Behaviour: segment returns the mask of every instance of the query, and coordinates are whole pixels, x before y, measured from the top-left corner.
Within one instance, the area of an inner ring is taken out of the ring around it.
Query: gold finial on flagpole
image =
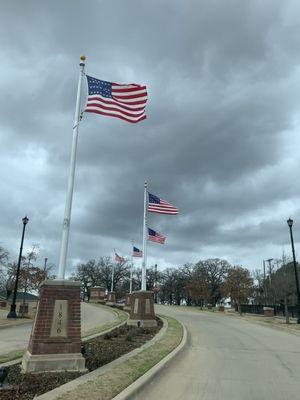
[[[147,187],[147,181],[145,179],[144,186],[146,189]]]
[[[80,59],[81,61],[85,61],[86,60],[86,56],[84,55],[80,55]]]

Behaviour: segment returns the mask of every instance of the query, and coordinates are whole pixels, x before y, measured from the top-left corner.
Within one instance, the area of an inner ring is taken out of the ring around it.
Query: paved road
[[[0,329],[0,354],[5,354],[11,351],[22,349],[27,347],[31,331],[32,323],[28,323],[30,324],[21,325],[14,327],[4,328]],[[81,303],[82,307],[82,332],[85,332],[93,328],[111,321],[117,317],[112,313],[104,309],[96,307],[86,303]]]
[[[132,399],[155,400],[159,399],[186,400],[282,400],[300,399],[300,337],[281,331],[228,316],[215,313],[200,313],[180,310],[170,307],[158,306],[157,311],[163,314],[174,316],[186,325],[188,333],[188,342],[185,350],[176,357],[168,367],[148,384],[136,398]]]

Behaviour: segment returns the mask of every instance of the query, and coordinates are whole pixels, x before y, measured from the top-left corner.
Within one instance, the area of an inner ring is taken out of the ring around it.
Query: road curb
[[[145,374],[139,378],[124,390],[111,400],[130,400],[133,396],[138,394],[162,369],[166,367],[169,362],[175,358],[182,350],[185,346],[187,342],[187,331],[185,327],[181,322],[177,320],[181,325],[183,329],[183,336],[181,341],[179,345],[170,353],[163,359],[149,370]]]

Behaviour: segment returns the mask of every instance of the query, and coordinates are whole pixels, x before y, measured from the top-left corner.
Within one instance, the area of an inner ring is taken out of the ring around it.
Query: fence
[[[285,316],[285,306],[283,305],[256,305],[242,304],[241,307],[241,312],[243,313],[258,314],[264,314],[263,307],[270,307],[274,308],[274,315],[277,316]],[[288,306],[288,310],[289,316],[293,318],[297,318],[298,316],[298,310],[297,306]],[[235,308],[237,312],[237,305],[236,305]]]

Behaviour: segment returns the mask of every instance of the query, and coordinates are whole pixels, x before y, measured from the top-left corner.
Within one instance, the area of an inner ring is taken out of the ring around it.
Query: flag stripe
[[[146,97],[143,93],[143,96],[117,96],[113,95],[113,99],[122,103],[125,103],[130,105],[133,104],[135,105],[136,103],[136,101],[140,101],[144,104],[146,104],[147,100],[147,95]]]
[[[112,88],[113,93],[124,93],[141,92],[146,93],[146,86],[135,86],[131,87],[117,86],[113,85]]]
[[[102,104],[101,103],[112,105],[113,105],[121,109],[129,110],[138,111],[144,110],[144,107],[142,107],[142,104],[144,104],[144,102],[135,102],[141,104],[132,104],[132,103],[128,105],[120,104],[114,100],[110,101],[106,99],[104,99],[100,97],[92,97],[92,95],[89,99],[89,103],[90,105],[93,101],[94,102]]]
[[[130,100],[134,99],[141,98],[147,99],[147,97],[144,92],[136,92],[133,94],[127,95],[119,94],[115,94],[113,90],[113,98],[124,101],[125,100]]]
[[[144,114],[144,110],[142,108],[142,112],[141,110],[132,110],[131,112],[125,111],[121,109],[117,106],[115,107],[103,105],[99,105],[98,103],[94,103],[90,102],[88,107],[89,109],[93,107],[99,108],[104,110],[105,111],[115,111],[120,112],[126,116],[130,117],[131,116],[139,117],[140,116]]]
[[[132,83],[130,84],[123,84],[111,83],[113,89],[114,88],[125,89],[135,88],[139,87],[137,88],[145,88],[146,90],[146,86]]]
[[[176,215],[180,212],[176,211],[166,210],[162,210],[158,208],[152,207],[149,206],[148,211],[150,212],[162,214],[171,215]]]
[[[135,118],[124,118],[126,117],[122,116],[122,113],[118,114],[119,113],[115,113],[103,112],[97,109],[92,109],[92,108],[90,109],[86,109],[86,112],[89,112],[98,114],[108,116],[112,116],[118,118],[119,118],[128,122],[135,123],[140,121],[144,119],[146,119],[146,115],[144,115],[141,117],[137,119]]]
[[[146,96],[147,92],[145,88],[146,87],[139,87],[137,86],[126,89],[121,88],[117,86],[117,87],[112,86],[112,93],[116,93],[132,95],[136,93],[144,93]]]

